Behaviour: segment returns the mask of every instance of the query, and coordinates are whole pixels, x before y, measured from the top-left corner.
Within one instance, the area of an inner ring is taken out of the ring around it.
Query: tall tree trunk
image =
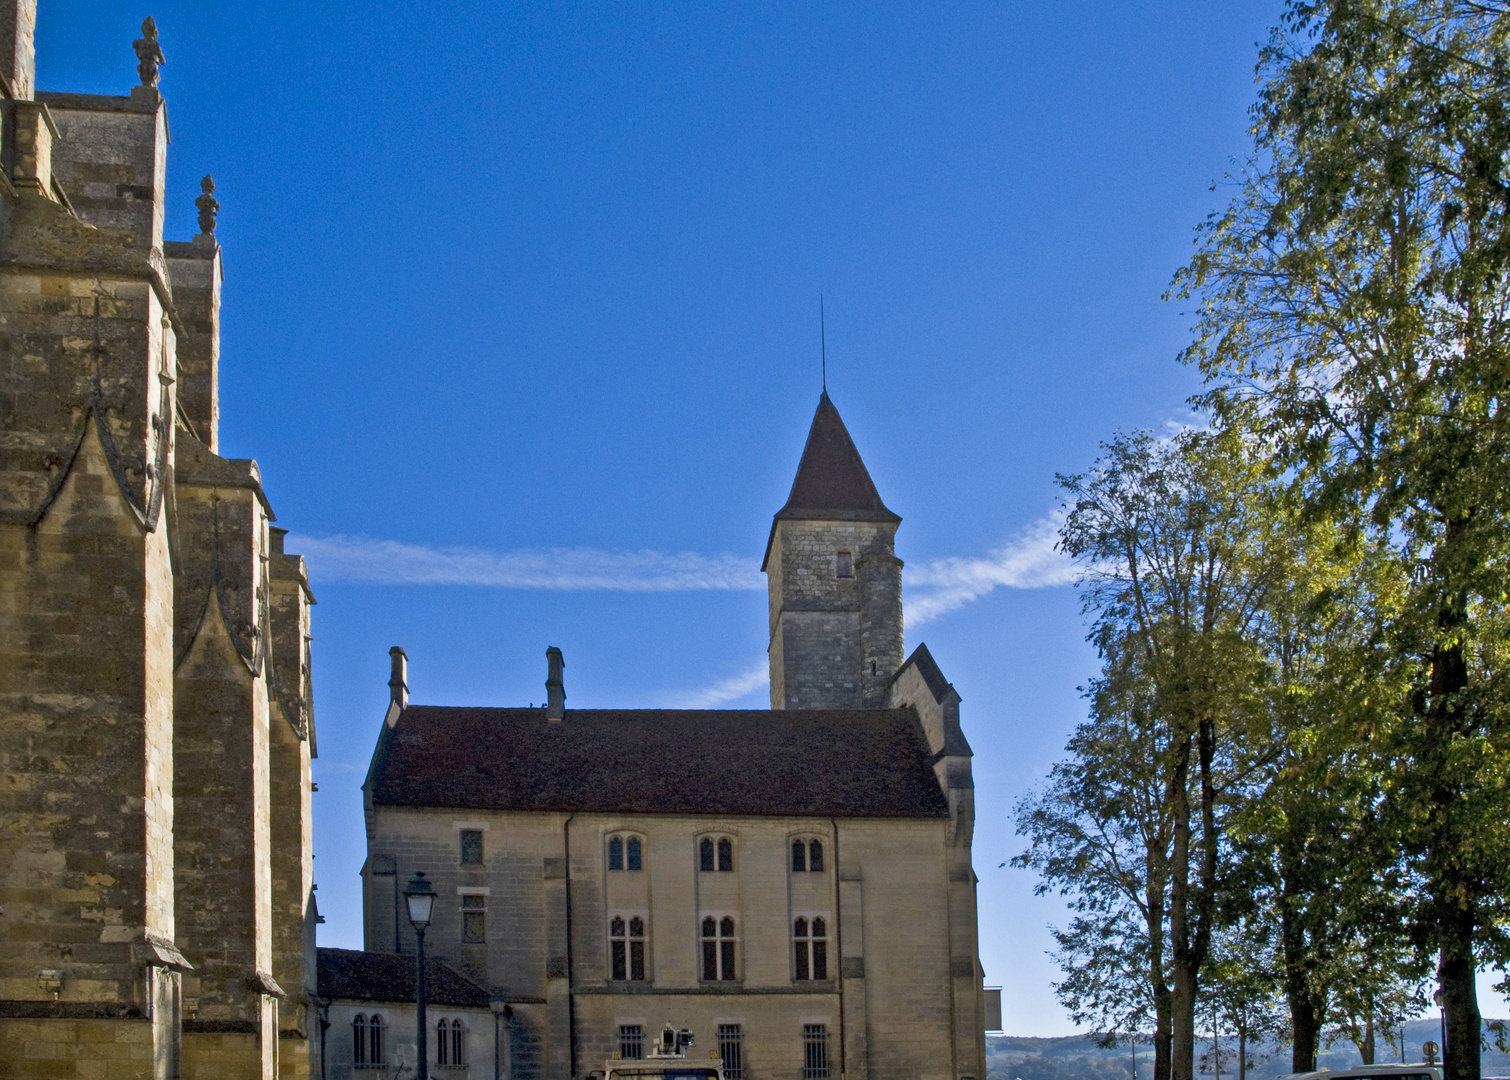
[[[1432,654],[1425,754],[1430,766],[1432,820],[1426,855],[1439,948],[1438,979],[1446,1030],[1443,1051],[1444,1080],[1480,1080],[1481,1017],[1476,996],[1476,965],[1473,948],[1480,884],[1462,863],[1460,853],[1468,843],[1455,816],[1460,789],[1449,758],[1451,745],[1470,726],[1461,697],[1469,682],[1461,631],[1468,623],[1466,595],[1446,596],[1438,610],[1438,640]],[[1461,534],[1467,523],[1466,518],[1449,518],[1444,548]]]
[[[1317,1053],[1324,1017],[1323,1003],[1312,984],[1310,959],[1301,916],[1293,903],[1287,902],[1282,905],[1281,932],[1284,957],[1284,983],[1291,1021],[1292,1051],[1292,1073],[1315,1071]],[[1283,889],[1284,900],[1290,901],[1295,888],[1287,876]]]
[[[1192,738],[1186,734],[1174,748],[1175,758],[1170,780],[1173,830],[1170,919],[1172,982],[1171,1080],[1194,1080],[1194,1060],[1196,973],[1191,963],[1190,882],[1191,811],[1188,785]]]
[[[1165,959],[1164,921],[1166,912],[1167,870],[1164,851],[1150,844],[1147,851],[1147,883],[1145,895],[1146,917],[1149,944],[1148,977],[1155,1009],[1155,1029],[1151,1042],[1153,1050],[1153,1080],[1170,1080],[1171,996],[1164,969]]]
[[[1363,1065],[1375,1065],[1375,1037],[1372,1011],[1371,1009],[1365,1023],[1364,1037],[1360,1049]]]
[[[1170,1080],[1172,1069],[1172,994],[1167,984],[1163,983],[1161,975],[1160,985],[1155,994],[1156,1030],[1153,1042],[1154,1054],[1154,1080]]]
[[[1481,1018],[1476,995],[1476,966],[1470,946],[1463,944],[1452,947],[1444,945],[1441,951],[1438,974],[1443,1006],[1446,1014],[1446,1043],[1443,1054],[1444,1080],[1479,1080],[1481,1071]]]
[[[1246,1024],[1238,1026],[1238,1073],[1237,1080],[1246,1080],[1247,1060],[1246,1062],[1247,1033]]]
[[[1292,1072],[1315,1071],[1321,1031],[1325,1018],[1327,995],[1325,989],[1317,986],[1314,976],[1318,957],[1313,955],[1314,942],[1309,939],[1306,924],[1306,903],[1320,901],[1306,896],[1304,879],[1306,828],[1292,817],[1280,841],[1279,851],[1281,934],[1284,990],[1291,1020],[1292,1052]]]

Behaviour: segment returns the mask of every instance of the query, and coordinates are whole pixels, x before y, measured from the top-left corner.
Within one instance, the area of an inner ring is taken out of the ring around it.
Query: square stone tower
[[[884,505],[839,414],[825,391],[821,396],[787,503],[776,513],[762,570],[768,574],[771,703],[773,709],[881,708],[887,705],[887,688],[903,661],[901,562],[894,553],[894,536],[901,519]]]

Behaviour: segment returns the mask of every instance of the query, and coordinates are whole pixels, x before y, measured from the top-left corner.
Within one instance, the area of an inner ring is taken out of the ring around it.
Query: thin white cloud
[[[1024,589],[1051,587],[1075,582],[1078,573],[1074,562],[1055,548],[1059,523],[1054,516],[1033,523],[1008,544],[983,558],[948,558],[920,565],[909,565],[903,574],[907,590],[903,623],[909,627],[922,625],[1002,587]]]
[[[387,585],[448,585],[536,590],[649,592],[763,590],[765,583],[752,558],[726,553],[709,556],[690,552],[610,551],[588,548],[521,549],[500,551],[466,547],[432,547],[360,536],[336,535],[323,537],[290,535],[287,547],[305,556],[316,581]],[[1075,563],[1056,550],[1058,519],[1050,516],[1031,524],[1009,543],[983,557],[945,559],[909,564],[904,573],[907,594],[905,621],[909,627],[925,624],[999,588],[1033,589],[1068,584],[1077,578]],[[730,700],[751,690],[753,671],[692,695],[722,695],[725,686],[745,688],[718,701]]]
[[[683,709],[711,709],[746,696],[759,688],[768,686],[768,663],[764,659],[760,663],[739,674],[730,677],[703,689],[668,695],[668,707]]]
[[[388,585],[452,585],[545,590],[657,592],[720,590],[758,590],[764,588],[763,578],[747,557],[725,554],[709,556],[689,552],[609,551],[586,548],[524,549],[500,551],[463,547],[431,547],[359,536],[336,535],[327,537],[289,536],[286,548],[304,555],[316,580]]]

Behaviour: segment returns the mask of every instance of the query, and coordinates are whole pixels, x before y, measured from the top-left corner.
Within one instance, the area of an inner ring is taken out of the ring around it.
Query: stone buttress
[[[34,0],[0,4],[0,475],[0,963],[0,1076],[135,1077],[308,1075],[305,956],[310,919],[308,589],[301,561],[282,554],[254,463],[216,456],[219,264],[212,223],[191,243],[162,241],[168,122],[153,60],[162,58],[150,19],[136,45],[142,84],[125,97],[33,92]],[[215,1065],[195,1048],[200,1038],[214,1043]]]

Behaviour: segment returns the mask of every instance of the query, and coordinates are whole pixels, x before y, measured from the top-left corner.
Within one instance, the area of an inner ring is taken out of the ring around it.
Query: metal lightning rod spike
[[[825,326],[823,297],[820,292],[820,344],[822,363],[822,390],[826,395],[826,330]]]

